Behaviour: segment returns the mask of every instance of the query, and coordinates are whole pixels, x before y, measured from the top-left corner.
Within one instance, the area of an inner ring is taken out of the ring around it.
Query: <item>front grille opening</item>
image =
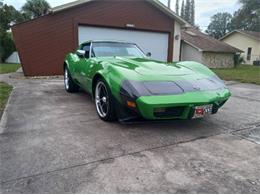
[[[154,116],[160,118],[168,118],[181,117],[185,109],[185,107],[168,107],[166,108],[155,108],[154,111]]]

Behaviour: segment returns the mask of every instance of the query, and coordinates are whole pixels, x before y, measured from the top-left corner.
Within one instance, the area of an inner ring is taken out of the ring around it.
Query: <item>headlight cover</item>
[[[210,90],[215,90],[222,89],[226,88],[224,82],[214,75],[213,77],[194,80],[190,80],[168,81],[135,81],[127,80],[123,81],[121,86],[120,93],[121,96],[128,97],[132,99],[136,99],[139,97],[144,96],[148,96],[171,95],[176,95],[181,94],[187,92],[201,91]]]

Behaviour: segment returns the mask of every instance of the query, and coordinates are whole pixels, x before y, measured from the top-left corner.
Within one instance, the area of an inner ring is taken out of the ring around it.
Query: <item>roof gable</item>
[[[164,5],[164,4],[157,0],[143,0],[141,1],[145,1],[151,4],[156,7],[165,14],[181,24],[182,25],[190,26],[189,25],[184,19],[183,19],[170,9]],[[72,2],[55,7],[51,9],[50,8],[50,13],[56,13],[62,11],[66,11],[64,10],[70,9],[74,7],[79,6],[83,4],[86,4],[93,1],[97,1],[95,0],[79,0]]]
[[[252,31],[236,30],[233,31],[227,34],[221,38],[219,39],[222,40],[223,40],[228,37],[234,35],[232,34],[238,33],[253,39],[259,41],[260,41],[260,32]]]

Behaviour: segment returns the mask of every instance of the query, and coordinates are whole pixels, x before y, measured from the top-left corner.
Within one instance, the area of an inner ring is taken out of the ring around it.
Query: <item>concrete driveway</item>
[[[142,193],[260,193],[260,86],[235,83],[229,85],[233,95],[229,102],[222,108],[218,114],[206,119],[193,121],[175,121],[164,123],[147,123],[127,125],[116,123],[105,123],[98,119],[94,105],[89,95],[84,93],[68,94],[64,91],[62,79],[10,79],[6,76],[2,76],[2,80],[12,83],[15,87],[10,99],[5,113],[1,121],[0,148],[0,192],[5,193]]]

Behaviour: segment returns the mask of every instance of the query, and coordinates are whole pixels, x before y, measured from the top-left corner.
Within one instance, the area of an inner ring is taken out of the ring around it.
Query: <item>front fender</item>
[[[214,75],[215,77],[215,73],[212,71],[206,66],[200,63],[192,61],[184,61],[186,62],[181,62],[177,63],[177,65],[182,66],[184,67],[200,73],[208,76],[212,76]]]
[[[103,64],[101,69],[97,70],[92,80],[92,86],[94,89],[95,82],[98,77],[102,77],[105,80],[109,87],[113,96],[119,101],[121,102],[120,92],[120,88],[124,77],[123,76],[118,70],[111,65],[107,64],[105,65]]]

